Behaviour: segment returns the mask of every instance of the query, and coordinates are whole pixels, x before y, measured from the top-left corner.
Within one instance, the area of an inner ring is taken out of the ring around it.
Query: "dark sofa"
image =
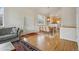
[[[0,44],[6,42],[11,41],[12,42],[18,40],[19,40],[18,36],[20,33],[20,29],[15,27],[11,27],[9,28],[4,28],[0,29]]]

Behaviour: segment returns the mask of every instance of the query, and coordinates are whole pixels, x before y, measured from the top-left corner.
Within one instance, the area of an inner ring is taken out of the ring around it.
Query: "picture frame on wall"
[[[45,25],[46,24],[44,16],[39,15],[38,14],[37,19],[36,23],[37,21],[37,25]]]

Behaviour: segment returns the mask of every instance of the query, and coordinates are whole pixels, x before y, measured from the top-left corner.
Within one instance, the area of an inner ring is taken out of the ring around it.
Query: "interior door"
[[[35,27],[34,29],[34,19],[33,21],[32,17],[28,16],[26,17],[25,17],[24,21],[24,25],[25,31],[34,31]]]

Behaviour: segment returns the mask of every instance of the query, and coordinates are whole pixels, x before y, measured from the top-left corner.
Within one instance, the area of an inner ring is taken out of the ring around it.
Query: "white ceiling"
[[[62,8],[60,7],[16,7],[17,10],[23,13],[32,12],[37,14],[41,14],[46,16],[47,15],[51,14],[51,15],[56,13]]]

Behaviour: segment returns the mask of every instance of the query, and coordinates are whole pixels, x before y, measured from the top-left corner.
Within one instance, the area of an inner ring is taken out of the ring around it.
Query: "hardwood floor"
[[[21,39],[29,43],[34,46],[43,51],[77,51],[78,49],[77,42],[66,40],[64,39],[60,39],[60,36],[57,32],[54,36],[49,34],[44,33],[32,34],[34,33],[28,35],[24,35]]]

